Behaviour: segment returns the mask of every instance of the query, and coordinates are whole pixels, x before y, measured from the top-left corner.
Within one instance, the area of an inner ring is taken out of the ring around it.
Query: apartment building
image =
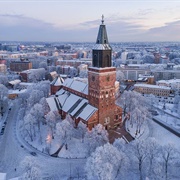
[[[168,97],[170,95],[171,89],[170,87],[160,86],[156,85],[142,84],[135,84],[134,86],[134,90],[142,94],[152,94],[158,96]]]
[[[10,64],[10,69],[11,71],[20,72],[25,70],[32,69],[32,62],[26,60],[24,61],[25,60],[22,60],[18,61],[12,61]]]

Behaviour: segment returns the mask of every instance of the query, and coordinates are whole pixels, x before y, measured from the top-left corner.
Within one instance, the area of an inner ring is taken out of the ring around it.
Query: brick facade
[[[11,71],[20,72],[25,70],[32,69],[32,62],[26,61],[12,61],[10,64],[10,69]]]
[[[115,103],[115,86],[116,74],[116,70],[113,66],[108,68],[89,68],[88,74],[89,94],[89,103],[98,109],[98,122],[103,125],[104,125],[106,129],[114,128],[114,126],[119,125],[121,122],[122,111],[120,107],[118,107]]]

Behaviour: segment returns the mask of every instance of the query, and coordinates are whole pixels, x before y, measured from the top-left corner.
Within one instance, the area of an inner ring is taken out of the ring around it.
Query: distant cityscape
[[[180,108],[180,42],[142,42],[108,43],[108,40],[103,18],[102,19],[96,43],[52,42],[0,42],[0,179],[52,179],[59,180],[69,179],[110,180],[123,178],[127,180],[136,179],[179,179],[180,174],[177,170],[179,166]],[[110,166],[112,171],[107,173]],[[169,163],[173,164],[172,168]]]

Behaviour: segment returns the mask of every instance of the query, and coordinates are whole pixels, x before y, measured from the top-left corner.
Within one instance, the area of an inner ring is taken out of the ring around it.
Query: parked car
[[[38,155],[35,153],[37,152],[31,152],[30,154],[34,156]]]

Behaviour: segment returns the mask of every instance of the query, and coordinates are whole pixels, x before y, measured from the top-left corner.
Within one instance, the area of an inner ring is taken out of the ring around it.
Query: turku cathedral
[[[68,78],[64,81],[58,76],[51,84],[51,89],[54,95],[46,99],[52,111],[58,111],[64,119],[68,113],[75,122],[76,126],[81,121],[86,124],[89,129],[91,129],[96,125],[100,123],[107,129],[112,129],[122,124],[122,110],[119,106],[115,104],[115,89],[116,75],[116,71],[115,67],[112,67],[112,63],[111,59],[112,55],[112,49],[108,42],[108,38],[106,28],[103,17],[102,18],[101,24],[99,27],[99,31],[97,37],[96,43],[92,50],[92,67],[88,67],[88,83],[83,83],[83,82]]]

